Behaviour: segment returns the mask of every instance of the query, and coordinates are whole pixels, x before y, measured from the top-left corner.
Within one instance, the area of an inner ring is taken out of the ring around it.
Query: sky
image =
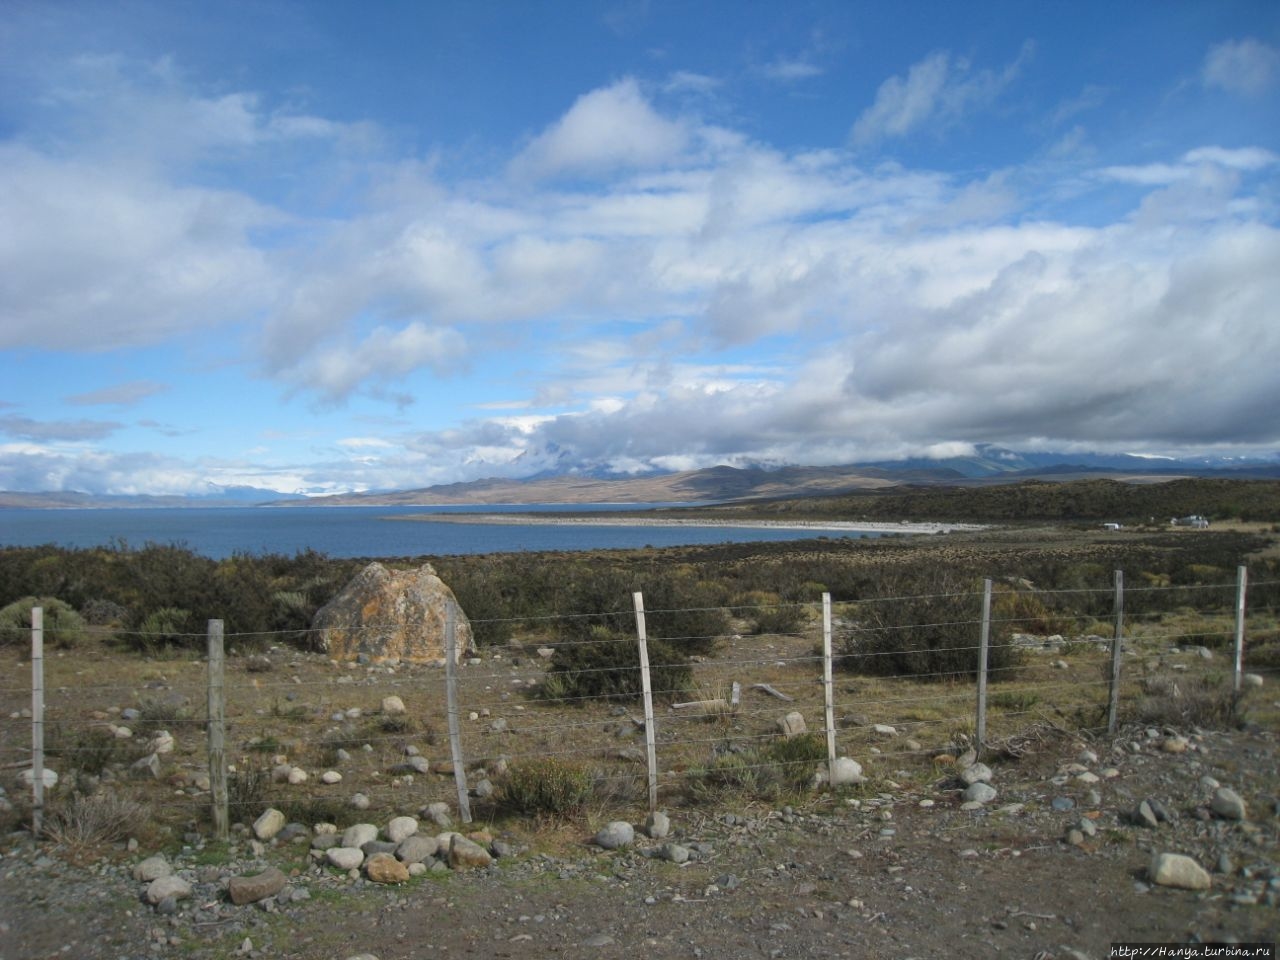
[[[202,495],[218,484],[313,494],[392,489],[571,469],[633,473],[732,464],[831,464],[963,454],[987,442],[1019,450],[1246,456],[1280,451],[1280,4],[1261,2],[753,2],[746,0],[291,2],[0,0],[0,490]]]

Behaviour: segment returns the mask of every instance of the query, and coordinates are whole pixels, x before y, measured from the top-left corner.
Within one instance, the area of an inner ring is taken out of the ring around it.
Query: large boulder
[[[317,612],[313,624],[327,653],[336,660],[357,660],[362,654],[372,662],[391,660],[422,663],[445,660],[445,633],[447,604],[453,603],[455,609],[457,654],[459,660],[474,646],[471,626],[448,586],[439,578],[430,563],[412,571],[392,571],[375,562],[365,567],[334,599]]]

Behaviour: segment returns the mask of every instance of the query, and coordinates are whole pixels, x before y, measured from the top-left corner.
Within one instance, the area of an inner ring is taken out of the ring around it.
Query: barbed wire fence
[[[302,818],[338,819],[353,808],[400,812],[442,804],[470,824],[472,801],[490,803],[510,768],[560,763],[590,768],[601,807],[702,803],[722,787],[759,788],[766,780],[801,787],[848,782],[865,762],[887,777],[971,749],[977,756],[1041,723],[1087,736],[1116,735],[1123,722],[1167,726],[1204,705],[1224,721],[1247,684],[1274,672],[1269,660],[1252,666],[1246,657],[1250,632],[1275,633],[1274,603],[1249,611],[1247,568],[1239,567],[1235,584],[1126,586],[1119,570],[1110,589],[1013,589],[986,579],[982,590],[895,597],[848,597],[728,608],[739,634],[649,636],[653,617],[693,610],[645,610],[643,593],[632,594],[631,639],[582,626],[620,623],[619,610],[511,621],[523,636],[473,655],[459,648],[456,610],[449,608],[441,664],[339,663],[299,651],[300,633],[226,635],[217,619],[199,636],[204,655],[149,660],[126,679],[98,681],[96,667],[63,650],[47,658],[42,610],[32,610],[30,685],[8,678],[0,690],[0,771],[18,774],[17,794],[29,789],[31,830],[40,835],[55,780],[41,771],[61,765],[61,791],[87,789],[113,779],[144,786],[153,816],[192,829],[205,822],[224,840],[231,822],[249,822],[271,801]],[[689,672],[673,670],[661,650],[711,649],[715,653],[687,657]],[[568,654],[619,652],[625,660],[573,659]],[[1259,581],[1253,588],[1272,598],[1278,582]],[[780,620],[792,628],[761,629]]]

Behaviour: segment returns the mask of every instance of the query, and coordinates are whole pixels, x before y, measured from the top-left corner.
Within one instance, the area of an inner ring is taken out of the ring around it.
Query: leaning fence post
[[[33,607],[31,613],[32,635],[32,745],[33,749],[32,776],[33,799],[32,820],[33,836],[38,838],[42,831],[44,808],[44,700],[43,607]]]
[[[212,619],[207,622],[207,671],[208,761],[212,806],[212,815],[215,840],[226,842],[229,838],[229,802],[225,748],[224,625],[222,620]]]
[[[976,709],[975,746],[978,751],[983,751],[986,738],[987,714],[987,692],[992,593],[992,579],[985,579],[984,584],[977,672],[977,700]]]
[[[1241,689],[1242,683],[1243,655],[1245,632],[1247,577],[1247,566],[1239,565],[1237,573],[1236,622],[1233,679],[1233,691],[1238,694]]]
[[[461,741],[460,724],[457,700],[457,659],[456,610],[453,602],[447,602],[446,607],[445,642],[447,714],[451,753],[458,798],[459,815],[463,823],[470,823],[472,819],[469,804],[468,787]]]
[[[647,642],[647,633],[642,592],[634,592],[633,597],[636,620],[644,713],[647,758],[649,807],[651,813],[657,812],[657,780],[656,735],[652,696],[651,678]]]
[[[824,592],[822,596],[823,622],[823,676],[825,711],[825,723],[828,759],[828,784],[835,787],[836,745],[834,703],[832,640],[833,634],[831,594]]]
[[[1112,646],[1107,730],[1109,735],[1113,735],[1117,730],[1120,692],[1121,659],[1123,643],[1123,571],[1115,570],[1114,612],[1115,616]]]

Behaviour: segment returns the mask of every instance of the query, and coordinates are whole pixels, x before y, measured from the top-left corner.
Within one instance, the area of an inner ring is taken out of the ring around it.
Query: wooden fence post
[[[459,814],[463,823],[472,823],[465,766],[461,740],[460,723],[457,699],[457,661],[456,610],[453,602],[447,602],[445,635],[447,712],[451,754],[458,799]]]
[[[824,592],[822,596],[823,624],[823,673],[825,721],[828,761],[828,785],[835,788],[836,742],[833,676],[833,636],[832,605],[830,593]]]
[[[1111,663],[1107,731],[1109,735],[1115,735],[1118,723],[1122,650],[1123,646],[1123,571],[1115,570],[1114,616],[1114,627],[1111,651]]]
[[[229,801],[225,747],[225,685],[224,624],[219,618],[207,622],[207,671],[208,763],[212,805],[212,816],[215,839],[224,842],[229,839]]]
[[[42,833],[44,810],[44,701],[43,607],[33,607],[31,612],[32,636],[32,776],[33,799],[32,818],[33,836],[38,838]]]
[[[980,753],[984,748],[987,729],[987,694],[992,592],[992,579],[984,579],[982,614],[978,655],[976,720],[975,731],[975,748]]]
[[[650,667],[647,644],[647,632],[642,592],[634,592],[633,598],[637,627],[638,644],[644,712],[647,759],[649,808],[651,813],[657,812],[657,774],[655,721],[653,707]]]
[[[1233,691],[1238,694],[1241,689],[1242,685],[1243,654],[1245,635],[1246,601],[1247,583],[1247,566],[1239,565],[1237,573],[1236,621],[1233,680]]]

